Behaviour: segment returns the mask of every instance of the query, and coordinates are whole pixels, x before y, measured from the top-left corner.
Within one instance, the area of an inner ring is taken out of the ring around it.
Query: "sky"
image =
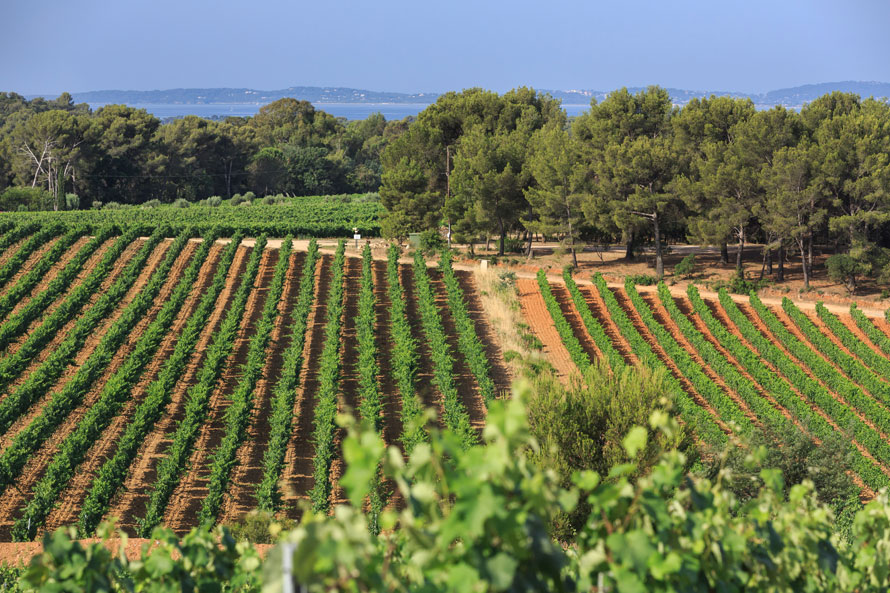
[[[501,92],[523,85],[555,90],[586,89],[604,90],[653,84],[692,90],[760,92],[804,84],[850,80],[890,82],[890,0],[634,0],[620,1],[549,0],[345,1],[306,2],[301,0],[0,0],[3,28],[0,43],[0,91],[48,95],[106,89],[145,90],[191,87],[245,87],[269,91],[294,86],[336,86],[399,92],[442,92],[478,86]]]

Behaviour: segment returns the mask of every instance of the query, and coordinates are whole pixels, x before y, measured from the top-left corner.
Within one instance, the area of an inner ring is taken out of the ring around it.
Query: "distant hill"
[[[76,102],[100,103],[147,104],[212,104],[216,103],[237,104],[263,104],[287,97],[318,103],[419,103],[426,104],[434,102],[439,95],[422,93],[411,94],[336,87],[290,87],[285,89],[268,91],[243,88],[200,88],[142,91],[104,90],[71,94]]]
[[[72,93],[75,102],[138,104],[142,105],[159,104],[265,104],[281,98],[290,97],[315,103],[400,103],[431,104],[440,96],[436,93],[418,93],[414,94],[374,91],[341,87],[309,87],[300,86],[277,90],[259,90],[243,88],[202,88],[141,91],[109,90]],[[777,105],[783,105],[790,108],[798,108],[820,96],[833,91],[852,92],[867,97],[885,98],[890,97],[890,83],[846,81],[840,82],[813,84],[775,90],[760,94],[722,91],[697,91],[667,88],[675,104],[682,105],[694,98],[700,98],[712,95],[750,98],[758,108],[767,108]],[[569,105],[588,104],[594,96],[599,102],[607,96],[608,91],[583,89],[577,90],[541,90]],[[641,89],[635,87],[628,90],[635,92]]]

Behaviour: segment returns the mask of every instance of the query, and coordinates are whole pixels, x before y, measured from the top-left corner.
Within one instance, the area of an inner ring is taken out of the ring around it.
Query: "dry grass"
[[[506,362],[513,377],[519,376],[526,366],[523,361],[535,361],[546,362],[546,358],[541,351],[530,348],[522,338],[523,328],[529,327],[522,315],[515,282],[501,270],[491,269],[486,270],[476,269],[474,273],[484,311],[502,350],[506,354],[511,351],[518,353],[519,357],[506,355]]]

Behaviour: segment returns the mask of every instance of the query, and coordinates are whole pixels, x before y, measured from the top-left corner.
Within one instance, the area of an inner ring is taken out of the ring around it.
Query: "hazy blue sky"
[[[0,89],[29,94],[108,89],[156,89],[182,87],[245,87],[272,89],[294,86],[342,86],[403,92],[456,90],[477,85],[502,92],[519,84],[552,89],[591,88],[601,90],[651,84],[691,89],[757,92],[808,83],[848,80],[890,81],[890,0],[697,0],[619,1],[547,0],[345,1],[305,2],[297,0],[0,0],[3,25],[0,41]]]

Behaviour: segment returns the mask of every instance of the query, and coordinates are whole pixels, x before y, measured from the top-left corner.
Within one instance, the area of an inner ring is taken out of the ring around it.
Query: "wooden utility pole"
[[[446,147],[446,204],[450,197],[450,145]],[[451,220],[449,215],[448,224],[447,242],[449,250],[451,249],[452,241]]]

